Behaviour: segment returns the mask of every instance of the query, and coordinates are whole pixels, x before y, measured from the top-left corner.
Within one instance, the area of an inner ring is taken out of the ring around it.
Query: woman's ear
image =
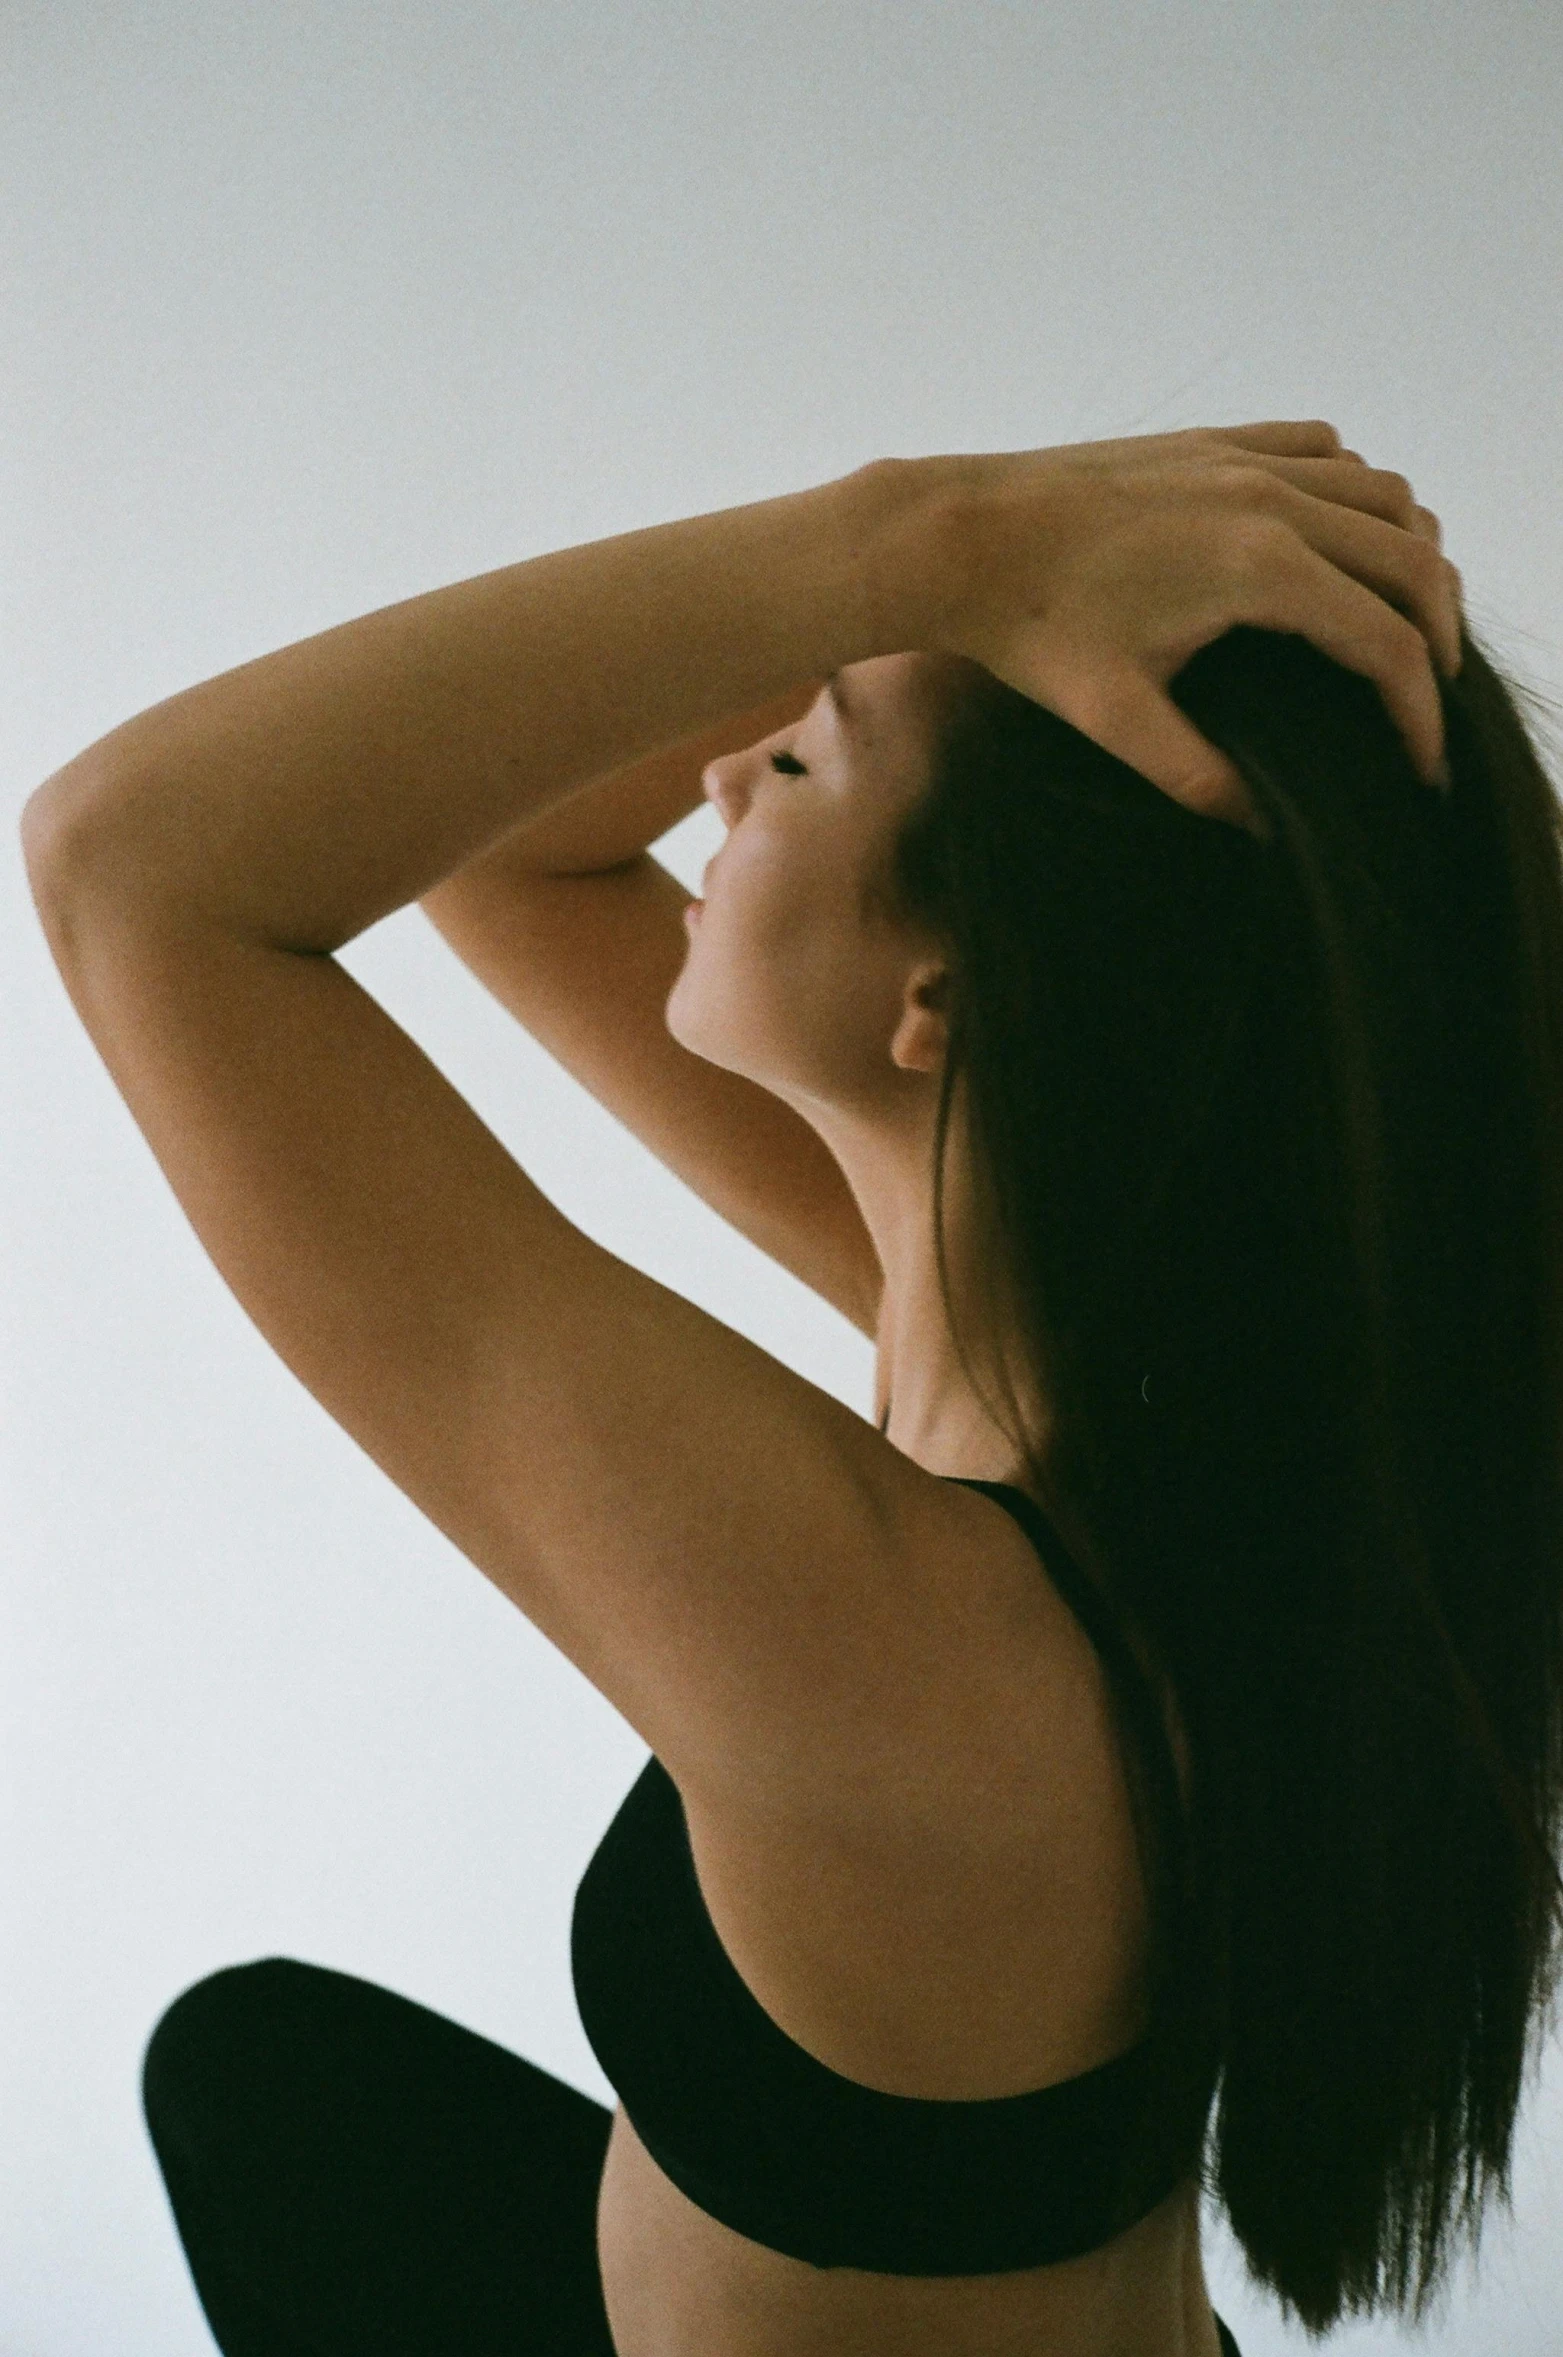
[[[907,1071],[937,1072],[942,1069],[948,1045],[947,1009],[950,977],[945,963],[929,963],[915,969],[908,980],[902,1013],[891,1043],[892,1061]]]

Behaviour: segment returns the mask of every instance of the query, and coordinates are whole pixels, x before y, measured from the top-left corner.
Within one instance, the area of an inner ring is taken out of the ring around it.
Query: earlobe
[[[909,1018],[900,1027],[891,1046],[892,1059],[901,1069],[909,1071],[936,1072],[942,1066],[944,1051],[942,1027],[936,1036],[930,1027]]]
[[[948,1044],[948,1029],[944,1009],[947,1003],[949,978],[946,968],[939,967],[932,969],[912,987],[891,1045],[892,1060],[904,1070],[936,1072],[942,1068]]]

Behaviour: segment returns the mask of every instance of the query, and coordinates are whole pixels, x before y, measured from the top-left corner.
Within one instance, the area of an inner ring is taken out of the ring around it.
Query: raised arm
[[[462,885],[525,874],[577,875],[614,868],[643,852],[702,803],[701,772],[710,761],[800,721],[822,684],[813,682],[728,717],[677,744],[612,771],[515,828],[511,833],[422,896],[420,904],[436,923]]]
[[[675,747],[733,714],[863,658],[928,643],[940,566],[907,552],[942,499],[942,461],[879,461],[821,486],[558,550],[379,609],[201,683],[131,718],[45,783],[23,812],[29,854],[62,871],[111,873],[117,894],[260,946],[327,955],[605,774]]]
[[[840,1167],[816,1132],[787,1103],[748,1080],[688,1052],[668,1032],[663,1008],[689,947],[683,914],[689,895],[646,848],[701,801],[700,772],[711,759],[792,726],[818,691],[813,685],[733,717],[677,747],[611,774],[512,835],[424,896],[420,905],[445,942],[501,1006],[702,1201],[872,1340],[877,1328],[884,1281],[870,1233]]]

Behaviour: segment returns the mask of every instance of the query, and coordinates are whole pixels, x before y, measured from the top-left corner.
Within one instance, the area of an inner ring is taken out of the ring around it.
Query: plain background
[[[130,714],[231,666],[377,606],[550,549],[823,481],[875,455],[1008,448],[1268,417],[1325,417],[1441,514],[1475,626],[1526,680],[1559,689],[1563,18],[1546,3],[958,5],[564,4],[115,5],[10,0],[0,13],[4,314],[0,350],[5,839],[0,854],[5,1259],[0,2357],[191,2357],[209,2349],[137,2110],[140,2048],[175,1992],[220,1964],[282,1951],[373,1977],[491,2035],[608,2102],[570,1994],[566,1937],[573,1887],[646,1752],[600,1696],[420,1517],[269,1352],[213,1271],[65,997],[27,897],[14,816],[42,778]],[[512,1025],[412,908],[361,935],[343,955],[572,1219],[867,1415],[871,1346],[694,1200]],[[1552,2045],[1520,2121],[1513,2223],[1500,2213],[1420,2347],[1450,2357],[1540,2357],[1563,2344],[1563,2075]],[[1210,2218],[1209,2280],[1248,2357],[1302,2350]],[[720,832],[704,810],[663,841],[666,862],[692,887]],[[1343,2329],[1335,2346],[1384,2353],[1409,2342],[1388,2319]]]

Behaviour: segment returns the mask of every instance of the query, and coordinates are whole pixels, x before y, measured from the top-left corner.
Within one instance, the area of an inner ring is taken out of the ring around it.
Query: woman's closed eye
[[[806,767],[791,752],[777,751],[770,756],[772,767],[782,774],[803,776],[808,774]]]

